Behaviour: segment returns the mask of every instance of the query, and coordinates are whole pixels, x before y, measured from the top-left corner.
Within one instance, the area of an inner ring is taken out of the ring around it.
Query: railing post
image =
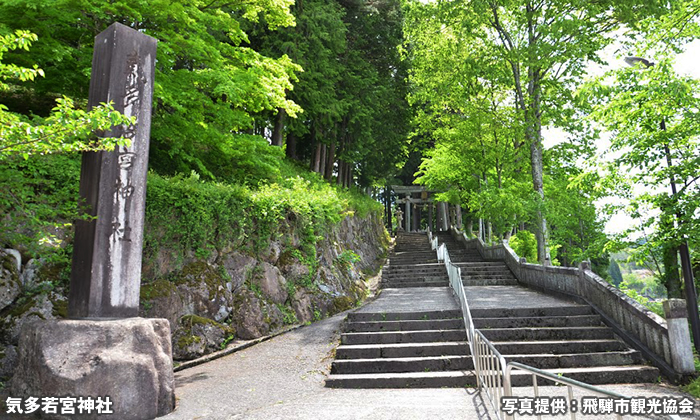
[[[678,372],[682,374],[689,374],[695,372],[694,361],[687,319],[687,310],[686,301],[682,299],[669,299],[663,302],[663,306],[666,318],[668,329],[670,350],[673,368]]]

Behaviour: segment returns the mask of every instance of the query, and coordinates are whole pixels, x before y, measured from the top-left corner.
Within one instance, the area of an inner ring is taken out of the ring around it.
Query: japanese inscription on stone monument
[[[141,266],[141,260],[150,128],[150,122],[156,50],[156,40],[140,32],[116,23],[96,37],[89,102],[89,107],[111,101],[115,109],[136,120],[133,125],[116,127],[105,135],[113,137],[124,137],[131,142],[126,146],[119,146],[113,151],[88,152],[83,155],[80,186],[80,194],[88,208],[91,219],[76,222],[76,230],[69,302],[69,316],[73,318],[126,317],[136,316],[138,312]]]

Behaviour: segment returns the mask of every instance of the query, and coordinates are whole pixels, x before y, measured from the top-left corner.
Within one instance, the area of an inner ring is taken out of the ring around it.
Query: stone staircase
[[[436,252],[432,250],[425,233],[401,233],[397,236],[395,248],[389,259],[388,264],[384,269],[382,275],[382,288],[431,287],[446,287],[450,284],[443,264],[437,261]]]
[[[466,340],[466,334],[459,310],[440,311],[396,312],[392,313],[350,313],[344,325],[340,345],[336,351],[336,358],[331,367],[331,373],[326,380],[326,386],[340,388],[425,388],[462,387],[475,384],[475,379],[471,371],[473,365]]]
[[[653,382],[660,376],[657,368],[644,365],[645,361],[639,351],[630,349],[624,342],[617,338],[611,329],[603,324],[600,318],[590,306],[570,304],[566,306],[557,306],[514,308],[494,308],[472,309],[474,324],[508,361],[515,361],[594,385],[600,384]],[[530,386],[532,383],[530,375],[518,374],[513,379],[513,386]],[[469,296],[469,289],[465,290]]]
[[[325,386],[341,388],[411,388],[477,386],[460,311],[448,285],[444,267],[428,257],[427,252],[430,248],[425,234],[401,234],[397,239],[397,245],[384,272],[382,283],[386,289],[376,301],[347,317],[341,332],[341,340]],[[547,295],[519,286],[505,264],[484,261],[448,236],[439,233],[439,240],[447,244],[450,255],[462,269],[465,288],[475,325],[495,346],[508,361],[515,361],[591,384],[634,383],[655,382],[659,376],[659,369],[647,365],[638,351],[631,349],[605,325],[591,307]],[[514,386],[532,386],[531,374],[515,370],[512,378]],[[428,287],[434,284],[445,284],[440,287]]]
[[[511,285],[518,285],[517,280],[513,274],[504,262],[488,262],[483,260],[481,256],[475,248],[467,249],[464,245],[453,238],[449,232],[437,232],[438,243],[446,245],[452,262],[461,268],[462,281],[464,286]]]

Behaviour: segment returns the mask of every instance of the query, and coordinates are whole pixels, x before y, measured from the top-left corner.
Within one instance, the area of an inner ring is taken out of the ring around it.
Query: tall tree
[[[252,173],[259,176],[274,172],[279,151],[270,149],[261,137],[252,135],[256,114],[281,108],[293,116],[300,108],[285,96],[293,87],[291,82],[298,67],[286,56],[271,59],[246,46],[248,36],[241,28],[241,22],[263,18],[271,29],[292,25],[295,21],[289,12],[290,0],[273,1],[257,0],[241,3],[207,0],[136,0],[132,1],[70,0],[4,1],[0,2],[0,29],[31,28],[40,38],[28,55],[7,55],[12,63],[35,62],[46,71],[46,78],[32,85],[17,83],[12,90],[0,93],[0,102],[15,110],[45,115],[57,91],[81,100],[87,97],[94,36],[116,20],[159,39],[158,57],[154,90],[154,111],[152,124],[151,167],[164,173],[197,171],[208,176],[243,181]]]

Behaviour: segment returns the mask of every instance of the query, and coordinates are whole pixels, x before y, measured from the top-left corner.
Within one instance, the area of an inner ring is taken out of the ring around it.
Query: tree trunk
[[[282,147],[284,144],[284,135],[283,135],[286,112],[283,108],[278,108],[277,114],[275,118],[275,122],[272,135],[271,144],[274,146]]]
[[[319,162],[319,169],[318,173],[322,176],[324,176],[325,172],[326,164],[326,160],[327,148],[326,144],[321,144],[321,152]]]
[[[332,178],[335,159],[335,154],[336,146],[334,141],[329,147],[327,154],[325,171],[324,178],[330,181]]]
[[[663,256],[664,273],[662,278],[667,290],[668,298],[676,298],[683,299],[683,289],[680,276],[678,258],[678,246],[666,246],[662,248]]]
[[[322,144],[317,142],[314,155],[312,163],[312,171],[319,173],[320,169],[321,154]]]
[[[286,140],[287,145],[286,150],[286,156],[291,159],[298,160],[297,154],[296,153],[297,139],[295,134],[291,133],[289,133],[287,137],[287,142]]]
[[[346,178],[345,185],[343,185],[347,188],[350,188],[353,183],[353,171],[352,167],[350,163],[346,163],[347,168],[346,169]]]
[[[337,185],[342,186],[343,184],[345,173],[345,167],[344,162],[340,159],[338,159],[338,173],[337,177],[336,182]]]

